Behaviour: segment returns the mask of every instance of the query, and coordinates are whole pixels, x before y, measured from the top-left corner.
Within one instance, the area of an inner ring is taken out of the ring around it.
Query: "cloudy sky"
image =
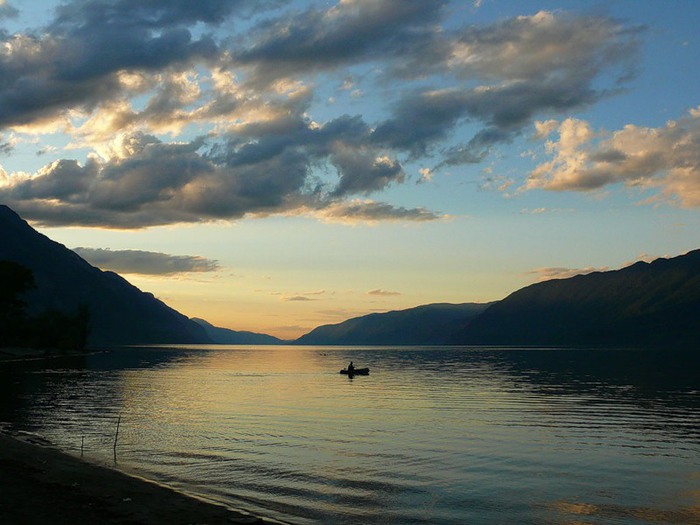
[[[301,0],[0,0],[0,199],[43,232],[102,268],[115,270],[183,312],[232,329],[260,331],[287,338],[353,316],[435,302],[490,302],[537,280],[624,266],[635,260],[678,255],[700,246],[700,5],[696,2],[595,1]]]

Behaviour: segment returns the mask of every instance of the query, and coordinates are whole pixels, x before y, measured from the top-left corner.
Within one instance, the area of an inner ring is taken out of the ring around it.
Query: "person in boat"
[[[347,368],[348,374],[352,374],[354,372],[355,368],[352,361],[351,361]]]

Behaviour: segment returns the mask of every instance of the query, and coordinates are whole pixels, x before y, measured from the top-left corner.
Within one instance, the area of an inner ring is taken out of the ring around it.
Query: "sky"
[[[700,245],[700,2],[629,1],[263,0],[0,0],[0,199],[39,230],[102,269],[115,271],[188,316],[203,318],[218,326],[294,338],[319,326],[366,314],[438,302],[488,302],[541,280],[622,267],[636,261],[680,255]]]

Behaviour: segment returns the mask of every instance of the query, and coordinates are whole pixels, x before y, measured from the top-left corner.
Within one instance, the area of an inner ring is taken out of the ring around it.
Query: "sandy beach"
[[[45,524],[64,525],[85,524],[260,524],[273,522],[188,496],[163,486],[104,467],[86,462],[49,447],[32,442],[32,437],[20,438],[0,433],[0,524]]]

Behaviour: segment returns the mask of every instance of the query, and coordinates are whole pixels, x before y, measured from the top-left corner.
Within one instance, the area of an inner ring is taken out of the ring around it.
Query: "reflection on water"
[[[700,356],[670,351],[461,348],[189,347],[132,349],[46,364],[0,364],[0,419],[20,429],[38,431],[66,449],[78,453],[84,435],[86,457],[110,463],[116,419],[120,414],[119,466],[171,485],[295,523],[461,524],[466,523],[700,523]],[[336,372],[350,361],[371,368],[371,376],[350,379]]]

